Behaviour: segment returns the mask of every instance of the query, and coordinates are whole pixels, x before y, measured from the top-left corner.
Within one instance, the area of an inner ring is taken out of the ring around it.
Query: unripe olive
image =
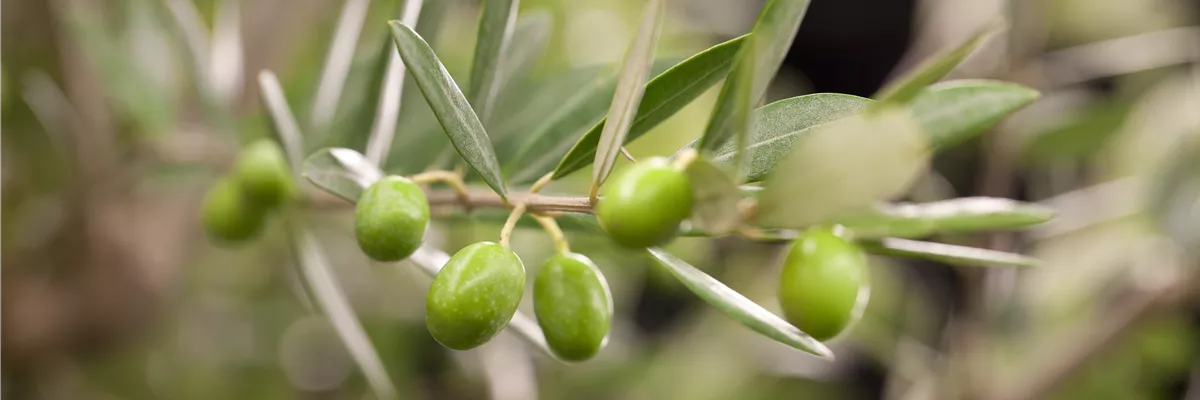
[[[690,215],[693,201],[690,181],[684,172],[672,167],[665,158],[652,158],[635,164],[613,178],[604,187],[603,198],[597,206],[596,215],[602,227],[614,241],[621,245],[632,248],[641,248],[665,244],[677,234],[679,224]]]
[[[263,207],[272,208],[281,204],[294,193],[293,178],[285,156],[282,150],[275,141],[268,139],[260,139],[243,148],[238,156],[234,171],[234,175],[244,191],[249,198]]]
[[[571,253],[555,255],[546,262],[539,271],[535,280],[533,295],[536,316],[548,345],[559,358],[568,361],[582,361],[593,357],[603,346],[610,327],[612,311],[612,304],[608,286],[603,276],[596,266],[585,256]]]
[[[408,257],[421,245],[430,216],[429,206],[425,194],[421,188],[406,178],[398,176],[388,176],[372,184],[360,197],[355,210],[355,230],[358,243],[363,252],[373,259],[381,261],[397,261]]]
[[[227,242],[240,242],[254,237],[260,230],[263,224],[265,212],[258,205],[246,198],[239,185],[231,178],[223,178],[210,188],[203,201],[202,210],[202,223],[211,238]]]
[[[504,328],[515,313],[524,291],[525,283],[525,270],[519,257],[508,248],[492,242],[479,242],[466,247],[454,254],[437,275],[429,289],[426,301],[426,324],[431,335],[441,344],[454,350],[467,350],[483,344],[490,340]]]
[[[827,228],[814,228],[807,231],[794,241],[784,262],[779,284],[779,295],[784,316],[793,325],[818,340],[824,341],[836,336],[852,323],[860,318],[869,298],[868,264],[865,254],[856,244],[840,237]]]

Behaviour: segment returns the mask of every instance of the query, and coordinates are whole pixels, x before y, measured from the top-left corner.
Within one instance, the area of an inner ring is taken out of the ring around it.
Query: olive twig
[[[526,209],[525,203],[518,203],[513,209],[505,223],[500,233],[499,244],[506,248],[510,248],[510,240],[512,232],[515,228],[517,222],[524,213]]]
[[[551,238],[555,246],[556,252],[562,254],[566,254],[570,252],[569,244],[563,233],[554,219],[551,217],[540,215],[531,215],[542,227]]]
[[[441,170],[434,170],[420,173],[411,176],[410,179],[419,184],[426,184],[434,182],[442,182],[448,184],[454,190],[458,200],[464,207],[469,209],[471,205],[470,200],[469,190],[463,180],[460,172],[456,172]]]

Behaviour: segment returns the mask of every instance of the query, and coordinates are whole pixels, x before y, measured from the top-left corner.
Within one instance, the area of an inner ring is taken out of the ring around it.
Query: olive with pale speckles
[[[612,312],[612,303],[610,291],[603,275],[591,260],[580,254],[569,253],[552,256],[538,271],[534,284],[533,297],[536,316],[548,345],[558,358],[568,361],[582,361],[592,358],[604,345],[610,328]]]
[[[430,287],[426,300],[426,325],[433,338],[446,347],[457,350],[467,350],[484,344],[497,335],[508,323],[515,313],[524,291],[526,274],[520,258],[507,247],[491,242],[479,242],[466,247],[454,254],[439,272]]]
[[[373,259],[380,261],[397,261],[408,257],[421,245],[430,216],[429,205],[424,191],[409,179],[398,176],[388,176],[374,183],[360,196],[355,209],[355,230],[357,242],[364,253]]]

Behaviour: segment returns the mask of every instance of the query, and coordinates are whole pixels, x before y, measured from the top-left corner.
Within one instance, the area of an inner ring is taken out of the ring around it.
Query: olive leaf
[[[327,53],[309,111],[309,124],[306,128],[323,135],[334,116],[351,68],[360,33],[367,15],[369,0],[349,0],[344,3],[331,39]]]
[[[265,70],[259,73],[258,79],[262,100],[266,106],[276,133],[287,157],[294,179],[299,180],[303,149],[302,134],[277,77],[271,71]]]
[[[401,111],[401,100],[404,90],[406,66],[400,55],[399,46],[386,52],[386,62],[377,100],[369,138],[366,149],[366,157],[376,164],[381,166],[386,165],[387,159],[392,149],[392,141],[395,135]],[[424,0],[406,1],[399,17],[400,23],[408,27],[415,27],[420,17]],[[429,102],[430,109],[436,108]],[[432,60],[437,63],[436,56]]]
[[[824,221],[869,207],[877,202],[900,194],[927,169],[930,157],[927,143],[920,126],[906,109],[887,108],[875,113],[855,115],[822,125],[806,135],[804,140],[797,142],[791,152],[768,177],[760,194],[754,221],[756,225],[769,228],[797,228]]]
[[[493,190],[502,197],[506,197],[506,189],[494,150],[481,122],[453,79],[428,44],[411,28],[397,21],[389,21],[396,44],[402,60],[456,149],[468,165],[472,167]]]
[[[549,42],[553,22],[549,11],[530,11],[518,19],[516,26],[513,30],[510,41],[502,57],[498,82],[499,90],[503,90],[506,84],[526,71],[545,51]]]
[[[1035,101],[1041,94],[1037,91],[1017,84],[988,80],[955,80],[935,84],[921,91],[913,101],[911,105],[914,114],[921,123],[932,147],[936,149],[958,144],[969,138],[990,128],[1015,111]]]
[[[327,148],[316,151],[303,161],[303,176],[315,185],[337,196],[352,202],[357,201],[364,189],[383,177],[384,173],[363,155],[351,149],[343,148]]]
[[[1017,254],[979,248],[896,238],[883,238],[876,241],[863,241],[859,242],[866,251],[876,254],[909,258],[930,260],[958,266],[1024,267],[1035,266],[1038,261],[1033,258]]]
[[[882,204],[868,212],[835,219],[830,222],[840,224],[851,230],[856,238],[901,237],[910,238],[926,236],[937,233],[974,232],[991,230],[1023,228],[1049,221],[1056,213],[1050,208],[1042,205],[1001,198],[979,197],[965,197],[928,203],[908,203]]]
[[[652,79],[646,86],[637,115],[623,143],[632,142],[689,104],[717,82],[724,78],[731,67],[738,50],[746,40],[746,36],[742,36],[717,45],[696,54]],[[560,178],[585,167],[592,163],[605,121],[601,121],[583,136],[562,159],[554,173],[555,179]]]
[[[662,0],[651,0],[646,6],[640,26],[627,54],[618,80],[616,89],[597,148],[593,172],[592,189],[593,195],[606,179],[625,141],[626,136],[632,124],[645,89],[644,85],[647,81],[661,29],[664,5]]]
[[[1178,145],[1167,157],[1160,170],[1155,172],[1155,179],[1151,184],[1152,189],[1148,206],[1149,212],[1157,227],[1182,248],[1194,253],[1200,246],[1200,181],[1200,140],[1195,137],[1180,136]]]
[[[542,123],[526,135],[515,158],[504,165],[510,169],[508,175],[511,183],[519,184],[532,182],[552,171],[569,151],[580,156],[570,156],[579,161],[573,171],[592,164],[600,133],[599,129],[586,130],[602,120],[609,107],[615,88],[615,75],[606,73],[597,67],[585,67],[573,75],[584,75],[592,80],[578,84],[571,80],[566,84],[574,84],[575,94],[553,109],[549,116],[541,115]],[[675,57],[655,61],[651,71],[665,71],[647,85],[647,95],[654,93],[655,82],[691,60],[680,63]],[[573,151],[587,140],[579,139],[580,144],[571,141],[586,133],[590,138],[589,152],[584,155]],[[647,104],[649,97],[644,96],[642,104]],[[637,132],[637,121],[630,133]],[[626,136],[627,142],[633,138]]]
[[[746,167],[742,172],[742,182],[757,182],[765,178],[790,152],[795,143],[812,128],[825,123],[856,114],[873,101],[869,99],[845,94],[821,93],[800,96],[777,101],[756,110],[753,116],[753,137],[751,143],[745,147]],[[739,146],[736,142],[728,142],[711,153],[711,162],[724,166],[733,166]],[[683,148],[696,148],[699,142],[698,138]]]
[[[520,149],[512,162],[506,163],[514,168],[508,175],[512,183],[517,184],[533,182],[552,169],[572,143],[570,138],[577,135],[597,120],[602,118],[609,105],[613,91],[612,77],[607,74],[596,75],[590,82],[576,88],[577,92],[558,107],[549,115],[544,117],[544,122],[527,135]]]
[[[832,351],[823,344],[731,288],[680,259],[658,248],[651,248],[646,250],[670,273],[700,298],[743,325],[769,338],[792,347],[826,359],[834,359]]]
[[[992,34],[999,30],[999,24],[989,24],[978,31],[963,43],[956,47],[944,51],[926,60],[899,78],[884,86],[872,97],[882,103],[899,105],[906,104],[915,98],[926,87],[936,82],[942,78],[957,66]]]
[[[691,215],[689,219],[692,230],[714,234],[725,234],[737,228],[741,221],[738,205],[742,198],[742,192],[729,176],[729,174],[700,157],[696,157],[686,166],[685,171],[691,184],[694,202]]]
[[[299,262],[299,266],[308,288],[312,291],[320,307],[329,318],[333,327],[353,359],[359,366],[376,396],[381,399],[392,399],[397,397],[396,390],[392,384],[379,355],[362,326],[339,283],[335,274],[330,270],[329,261],[319,243],[311,233],[301,227],[292,227],[292,242]]]
[[[506,73],[500,68],[506,65],[507,51],[512,36],[520,0],[485,0],[477,32],[477,38],[467,95],[481,120],[488,120],[491,110],[491,105],[503,81],[498,78]]]
[[[742,46],[738,56],[738,62],[730,75],[741,79],[727,79],[723,86],[708,124],[699,141],[698,148],[704,153],[710,153],[721,147],[736,133],[733,124],[739,119],[735,114],[740,107],[750,110],[759,102],[788,52],[809,6],[810,0],[769,0],[763,7],[752,30],[752,45]],[[743,89],[742,84],[751,86]],[[748,142],[743,139],[738,143]]]

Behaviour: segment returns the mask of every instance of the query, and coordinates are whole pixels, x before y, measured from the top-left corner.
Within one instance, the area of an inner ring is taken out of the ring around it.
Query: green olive
[[[672,167],[665,158],[653,158],[635,164],[613,178],[604,186],[603,197],[596,208],[596,216],[603,228],[616,243],[631,248],[641,248],[665,244],[677,234],[679,224],[690,215],[693,201],[690,181],[684,172]]]
[[[793,325],[818,340],[825,341],[836,336],[852,323],[860,318],[869,298],[868,264],[865,254],[856,244],[840,237],[828,228],[811,228],[794,241],[784,262],[779,284],[779,295],[784,316]]]
[[[249,198],[263,207],[272,208],[281,204],[294,193],[293,177],[283,152],[277,143],[269,139],[259,139],[240,151],[234,170],[234,175],[244,191]]]
[[[430,216],[429,206],[425,194],[421,188],[406,178],[398,176],[388,176],[374,183],[361,195],[355,209],[355,230],[358,243],[363,252],[373,259],[381,261],[397,261],[408,257],[421,245]]]
[[[437,275],[429,289],[426,301],[426,324],[431,335],[441,344],[454,350],[467,350],[483,344],[490,340],[504,328],[515,313],[524,291],[525,283],[525,269],[519,257],[506,247],[492,242],[480,242],[468,246],[453,255]]]
[[[585,256],[571,253],[553,256],[540,268],[534,283],[533,297],[536,316],[548,345],[559,358],[568,361],[582,361],[593,357],[603,346],[610,328],[612,309],[612,301],[606,281],[597,267]]]
[[[223,178],[210,188],[204,199],[202,207],[202,223],[210,237],[219,241],[228,242],[240,242],[254,237],[260,230],[263,224],[265,212],[254,203],[245,197],[238,184],[231,178]]]

